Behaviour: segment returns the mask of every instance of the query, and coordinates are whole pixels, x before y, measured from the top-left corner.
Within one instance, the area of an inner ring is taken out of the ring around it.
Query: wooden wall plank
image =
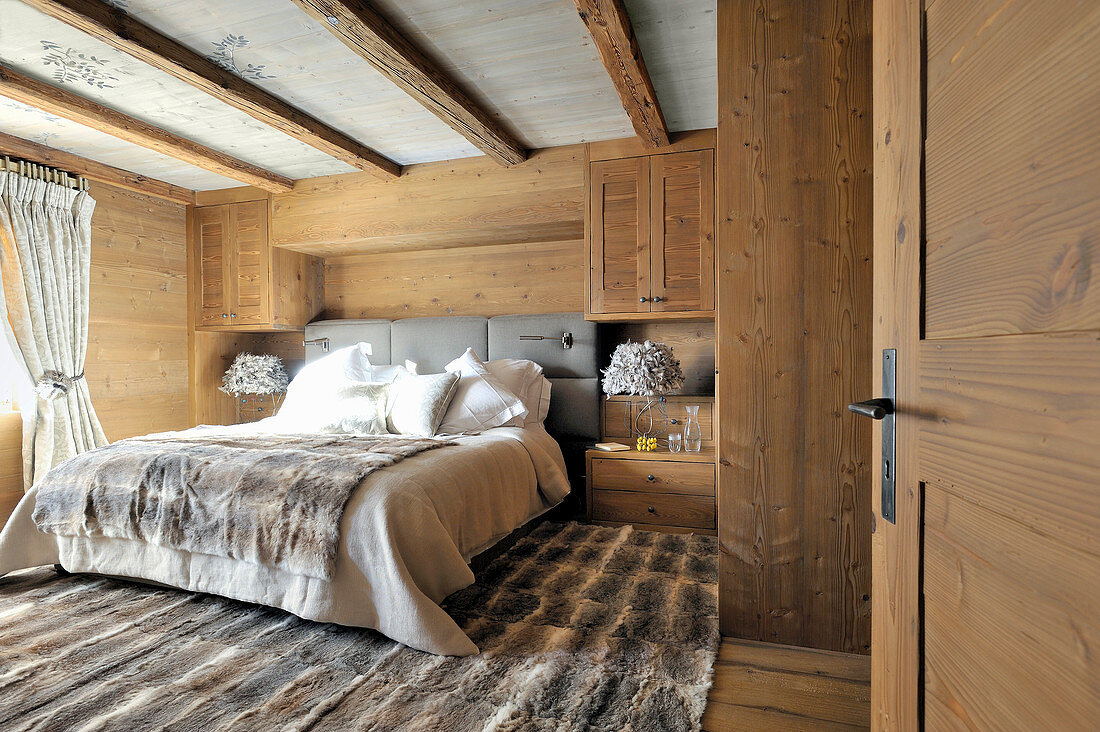
[[[22,463],[22,418],[19,412],[0,412],[0,530],[24,494]]]
[[[273,196],[271,231],[273,245],[306,253],[330,256],[399,249],[462,247],[570,239],[583,237],[584,145],[575,145],[537,151],[525,162],[505,169],[482,157],[408,166],[401,178],[384,182],[363,173],[301,180],[291,193]]]
[[[871,249],[870,4],[862,0],[834,0],[809,13],[790,0],[729,0],[719,3],[719,303],[718,332],[719,458],[720,614],[722,631],[740,637],[866,653],[870,637],[870,432],[846,411],[846,403],[870,391]]]
[[[1100,54],[1095,53],[1095,30],[1100,24],[1100,7],[1093,2],[1021,3],[984,2],[967,4],[968,16],[958,19],[936,4],[927,14],[928,38],[939,49],[929,56],[928,117],[926,136],[926,292],[925,335],[929,338],[952,338],[1011,333],[1066,331],[1093,327],[1100,319],[1100,287],[1094,286],[1092,257],[1100,212],[1100,168],[1091,152],[1100,122]],[[1016,283],[1011,289],[987,284],[1007,281]],[[993,73],[1008,67],[1011,73]]]
[[[325,259],[325,318],[383,317],[388,318],[454,315],[484,315],[561,312],[581,312],[583,308],[584,243],[581,239],[571,241],[488,246],[478,248],[363,255]]]
[[[180,204],[93,182],[90,195],[97,201],[92,221],[92,252],[88,355],[86,373],[93,403],[109,439],[114,440],[139,434],[187,427],[188,364],[187,357],[185,208]]]

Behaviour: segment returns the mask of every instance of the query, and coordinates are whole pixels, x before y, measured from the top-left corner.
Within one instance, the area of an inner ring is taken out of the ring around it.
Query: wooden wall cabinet
[[[712,317],[715,303],[714,224],[714,151],[708,149],[629,158],[595,161],[589,164],[586,226],[589,284],[587,316],[596,320],[618,320],[636,318],[662,319],[666,317]]]
[[[206,330],[298,330],[319,313],[323,306],[321,261],[315,257],[271,247],[269,231],[269,200],[258,200],[197,207],[194,211],[192,239],[195,250],[195,328]]]

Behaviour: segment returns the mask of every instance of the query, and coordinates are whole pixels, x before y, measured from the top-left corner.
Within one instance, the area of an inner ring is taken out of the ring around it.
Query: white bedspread
[[[480,435],[457,437],[458,446],[421,453],[366,477],[351,496],[342,519],[340,547],[333,579],[329,582],[222,557],[181,551],[135,541],[92,537],[59,537],[40,532],[31,518],[36,494],[34,488],[23,498],[0,535],[0,575],[23,568],[59,563],[70,572],[87,572],[143,579],[171,586],[282,608],[303,618],[376,629],[387,636],[412,647],[437,654],[462,655],[477,653],[477,648],[438,604],[448,595],[470,584],[475,579],[466,561],[530,519],[559,503],[570,491],[559,446],[541,427],[492,429]],[[195,429],[269,431],[269,420],[227,428],[201,427]]]

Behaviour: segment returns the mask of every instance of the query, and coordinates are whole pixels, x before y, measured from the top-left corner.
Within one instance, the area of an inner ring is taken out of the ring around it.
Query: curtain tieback
[[[75,376],[69,376],[60,371],[48,369],[36,383],[35,392],[43,399],[50,400],[66,396],[76,382],[85,378],[84,371]]]

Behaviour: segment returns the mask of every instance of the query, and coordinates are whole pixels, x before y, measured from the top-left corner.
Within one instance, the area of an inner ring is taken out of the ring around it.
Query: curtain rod
[[[52,167],[18,159],[13,159],[5,155],[0,162],[0,171],[14,172],[20,175],[61,185],[79,190],[88,190],[89,184],[87,179]]]

